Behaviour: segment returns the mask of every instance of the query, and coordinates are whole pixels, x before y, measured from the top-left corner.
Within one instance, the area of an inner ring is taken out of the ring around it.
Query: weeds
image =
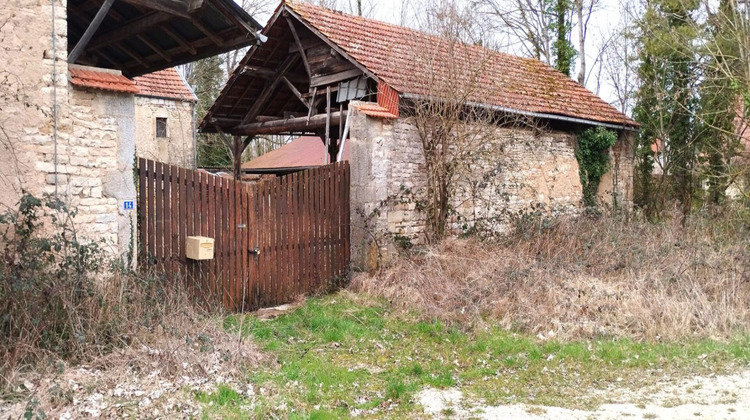
[[[623,382],[645,385],[666,375],[713,372],[719,373],[737,363],[746,365],[750,360],[747,336],[738,336],[726,342],[703,340],[680,342],[640,342],[627,339],[604,339],[580,341],[540,340],[525,334],[514,333],[495,326],[465,330],[448,322],[423,320],[420,314],[399,309],[380,299],[345,291],[325,297],[309,299],[296,310],[272,320],[261,320],[251,315],[237,315],[226,318],[224,327],[233,333],[240,331],[278,359],[277,368],[260,368],[247,374],[255,392],[250,398],[245,394],[226,399],[234,393],[219,389],[201,397],[215,416],[267,418],[344,418],[353,417],[412,418],[421,411],[416,405],[418,393],[427,388],[460,388],[471,401],[481,400],[492,405],[526,402],[584,408],[595,407],[607,398],[607,393],[585,392]]]
[[[241,343],[221,330],[202,308],[193,301],[194,296],[176,276],[153,271],[135,273],[118,257],[105,254],[99,243],[82,243],[78,241],[73,220],[76,213],[50,197],[39,199],[26,194],[20,202],[18,210],[1,215],[0,304],[0,392],[4,399],[25,398],[30,390],[19,387],[20,383],[47,375],[54,386],[35,390],[33,397],[47,409],[69,404],[70,385],[56,379],[66,375],[67,367],[82,363],[112,372],[116,381],[134,370],[150,371],[158,369],[159,377],[205,375],[212,365],[220,366],[226,377],[237,371],[234,366],[252,364],[261,358],[250,343]]]
[[[652,340],[730,336],[748,332],[750,327],[750,241],[746,225],[731,219],[718,220],[696,217],[682,226],[679,222],[659,224],[593,215],[575,218],[542,219],[533,217],[518,221],[512,233],[497,241],[484,241],[474,238],[452,239],[404,255],[391,266],[374,275],[359,274],[353,279],[352,290],[375,294],[404,307],[418,308],[426,319],[438,319],[466,325],[500,325],[510,330],[563,338],[592,337],[627,337]]]

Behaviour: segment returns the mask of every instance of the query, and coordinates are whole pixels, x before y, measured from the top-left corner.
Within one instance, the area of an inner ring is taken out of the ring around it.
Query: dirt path
[[[737,374],[724,376],[703,376],[679,380],[663,379],[651,386],[640,389],[629,389],[625,387],[613,386],[607,389],[592,391],[610,403],[602,405],[593,411],[589,411],[522,404],[503,406],[487,406],[475,401],[467,401],[459,389],[442,390],[426,389],[419,393],[418,398],[426,414],[436,418],[527,419],[688,419],[750,419],[750,370],[745,370]]]

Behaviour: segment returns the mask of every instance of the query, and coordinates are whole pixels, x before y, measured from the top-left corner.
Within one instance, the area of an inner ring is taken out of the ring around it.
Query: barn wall
[[[508,229],[510,217],[540,204],[551,214],[571,214],[581,210],[582,192],[577,161],[574,154],[576,138],[573,134],[560,131],[539,131],[526,128],[493,128],[489,129],[493,138],[482,157],[458,183],[453,207],[459,213],[451,218],[450,226],[454,234],[470,229],[476,223],[497,231]],[[419,243],[424,241],[425,215],[416,209],[415,199],[425,187],[425,165],[417,129],[409,119],[385,120],[358,114],[355,109],[352,118],[351,139],[352,261],[357,268],[371,269],[383,258],[394,253],[394,238]],[[608,203],[616,190],[621,204],[628,208],[632,199],[632,156],[619,150],[630,150],[627,142],[630,137],[624,135],[613,152],[617,166],[604,178],[599,199]]]
[[[134,219],[135,210],[124,211],[124,200],[134,200],[133,165],[135,151],[134,97],[129,95],[74,88],[68,81],[66,5],[64,1],[56,1],[54,29],[57,53],[52,54],[52,10],[50,1],[26,0],[9,0],[0,5],[0,13],[6,20],[0,20],[0,62],[5,63],[0,70],[0,193],[0,208],[15,208],[22,190],[39,197],[57,193],[59,198],[78,213],[74,221],[80,239],[85,241],[106,240],[105,248],[115,254],[125,252],[130,244],[130,221]],[[54,125],[53,103],[57,110],[57,130]]]
[[[183,167],[194,169],[193,116],[193,103],[178,100],[140,96],[136,96],[135,101],[137,132],[137,141],[136,148],[138,157],[155,160]],[[167,137],[156,138],[156,117],[167,119]]]

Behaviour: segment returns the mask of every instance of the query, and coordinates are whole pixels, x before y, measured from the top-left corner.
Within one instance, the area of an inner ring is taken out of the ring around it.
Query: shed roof
[[[400,93],[431,96],[437,93],[433,91],[441,78],[458,78],[472,87],[468,95],[470,101],[521,111],[566,116],[600,122],[635,126],[637,123],[573,80],[538,60],[520,57],[495,51],[479,46],[463,44],[411,29],[344,13],[305,3],[286,0],[285,4],[292,12],[341,48],[354,59]]]
[[[161,98],[178,99],[176,100],[196,102],[197,98],[185,81],[175,68],[169,68],[134,78],[134,82],[139,90],[138,94],[144,96],[149,96]]]
[[[313,79],[326,75],[314,73],[309,78],[300,60],[294,61],[298,52],[290,27],[295,25],[307,52],[321,48],[310,39],[311,35],[334,48],[337,54],[350,61],[363,73],[376,81],[378,106],[366,107],[363,112],[384,117],[396,117],[398,107],[383,106],[394,101],[381,101],[381,93],[392,91],[396,105],[399,98],[438,97],[444,90],[435,87],[443,80],[458,81],[452,87],[464,87],[461,95],[466,94],[466,102],[492,107],[500,111],[585,123],[636,127],[637,123],[573,80],[538,60],[514,56],[478,46],[460,43],[411,29],[339,12],[306,3],[284,0],[262,32],[269,41],[250,49],[227,83],[201,124],[201,130],[234,133],[234,129],[249,121],[248,110],[256,106],[263,91],[288,62],[290,70],[285,74],[299,92],[313,91]],[[308,112],[304,105],[280,82],[270,99],[266,98],[262,115],[275,116]],[[288,16],[298,23],[287,22],[284,16]]]
[[[122,75],[119,71],[91,68],[82,66],[70,65],[69,68],[70,82],[74,85],[80,87],[102,90],[126,93],[138,93],[139,89],[133,81]]]
[[[264,154],[243,164],[241,169],[249,171],[263,169],[282,169],[305,168],[319,166],[323,165],[323,159],[325,147],[320,137],[307,136],[303,136],[284,145],[279,148]],[[342,160],[349,161],[349,143],[346,143]]]
[[[256,40],[256,33],[262,26],[232,0],[118,0],[113,3],[76,63],[91,66],[121,70],[125,76],[134,77],[250,45]],[[72,52],[106,0],[67,0],[68,54]]]

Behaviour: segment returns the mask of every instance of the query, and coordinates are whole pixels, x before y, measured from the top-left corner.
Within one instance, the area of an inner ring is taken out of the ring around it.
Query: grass
[[[205,417],[243,418],[248,416],[311,419],[346,418],[356,413],[368,417],[409,418],[422,411],[415,399],[416,393],[427,387],[442,388],[459,387],[470,400],[482,399],[488,404],[528,403],[591,409],[603,402],[601,394],[582,395],[582,390],[603,388],[611,384],[647,385],[666,374],[670,375],[721,371],[729,367],[750,362],[750,336],[739,336],[729,341],[699,340],[673,343],[606,339],[563,342],[552,340],[545,341],[493,327],[466,331],[441,321],[425,322],[419,315],[394,308],[385,301],[342,291],[330,296],[310,299],[293,312],[270,321],[259,320],[251,315],[238,315],[225,318],[224,328],[233,333],[241,329],[244,336],[251,338],[265,351],[276,356],[278,365],[249,372],[247,379],[256,391],[252,398],[223,387],[210,394],[199,394],[195,397],[206,406]]]

